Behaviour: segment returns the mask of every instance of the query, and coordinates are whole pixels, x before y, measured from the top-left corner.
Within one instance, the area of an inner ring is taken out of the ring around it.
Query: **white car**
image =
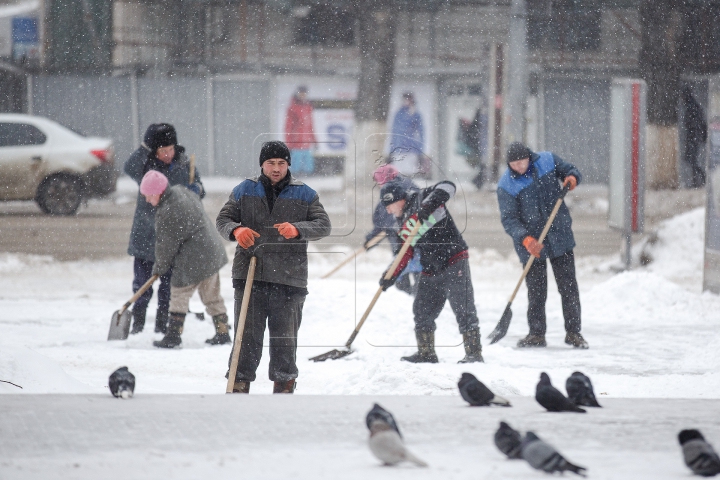
[[[41,117],[22,114],[0,114],[0,200],[35,200],[45,213],[60,215],[75,215],[82,199],[103,196],[115,191],[117,176],[114,166],[113,142],[109,139],[83,136],[51,120]]]

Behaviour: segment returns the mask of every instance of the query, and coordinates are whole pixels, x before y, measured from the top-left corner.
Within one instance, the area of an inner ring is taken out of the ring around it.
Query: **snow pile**
[[[93,390],[90,386],[83,384],[70,376],[54,362],[42,355],[26,347],[19,347],[0,343],[0,393],[86,393]]]

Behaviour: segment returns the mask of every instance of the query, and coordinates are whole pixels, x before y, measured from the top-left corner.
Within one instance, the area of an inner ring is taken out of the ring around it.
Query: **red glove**
[[[278,224],[274,224],[273,227],[277,228],[279,233],[286,239],[295,238],[299,236],[299,231],[295,226],[288,222]]]
[[[246,249],[252,246],[255,242],[255,238],[260,237],[260,234],[251,229],[247,227],[238,227],[232,232],[235,238],[240,246]]]
[[[569,190],[572,191],[577,185],[577,181],[576,177],[572,175],[568,175],[565,179],[563,183],[563,187],[564,187],[569,184]]]
[[[544,245],[540,243],[534,238],[530,236],[524,238],[522,244],[530,254],[539,259],[541,251],[544,247]],[[573,177],[567,177],[570,178],[575,178]]]

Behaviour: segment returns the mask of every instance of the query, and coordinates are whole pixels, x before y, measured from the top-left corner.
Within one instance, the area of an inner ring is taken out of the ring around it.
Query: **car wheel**
[[[56,174],[45,179],[38,188],[36,200],[42,211],[48,214],[55,215],[72,215],[76,213],[81,203],[83,190],[82,183],[79,177],[68,174]]]

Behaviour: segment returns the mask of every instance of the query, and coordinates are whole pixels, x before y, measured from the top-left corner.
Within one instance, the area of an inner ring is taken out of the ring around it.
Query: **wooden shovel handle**
[[[244,290],[242,303],[235,334],[235,341],[234,341],[230,367],[228,374],[228,382],[226,388],[226,393],[232,393],[235,381],[244,331],[245,325],[254,277],[257,259],[254,255],[250,261],[247,278]]]
[[[145,284],[140,287],[137,291],[123,306],[118,313],[121,315],[147,291],[151,286],[159,277],[159,275],[153,275]]]
[[[335,273],[352,260],[357,256],[375,245],[385,238],[386,234],[385,232],[382,232],[377,235],[367,242],[367,246],[363,246],[359,248],[350,256],[344,260],[339,264],[332,270],[321,277],[321,279],[325,279],[329,277]]]
[[[195,178],[195,155],[191,153],[190,157],[189,176],[189,182],[188,180],[189,185],[193,185]]]

